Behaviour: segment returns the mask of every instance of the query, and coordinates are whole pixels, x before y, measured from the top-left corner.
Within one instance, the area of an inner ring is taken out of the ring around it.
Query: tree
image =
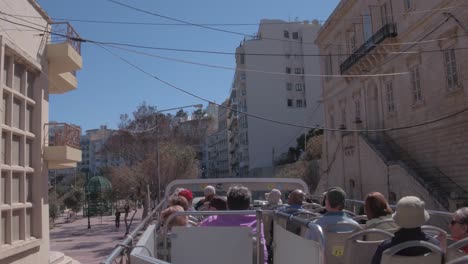
[[[201,109],[196,109],[198,110],[193,111],[192,116],[193,119],[201,119],[206,115],[206,111]]]
[[[64,196],[63,202],[66,207],[70,209],[74,212],[76,213],[80,210],[83,205],[84,199],[84,193],[81,189],[75,188],[74,188]]]
[[[181,109],[176,113],[175,117],[183,119],[186,119],[188,116],[187,112],[186,112],[182,109]]]

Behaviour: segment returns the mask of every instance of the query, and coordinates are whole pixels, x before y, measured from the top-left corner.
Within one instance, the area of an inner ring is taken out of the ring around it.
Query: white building
[[[218,107],[217,115],[218,125],[218,130],[207,138],[208,143],[208,152],[207,159],[208,157],[207,168],[207,178],[226,178],[230,176],[229,169],[228,141],[227,118],[228,109],[223,107]],[[228,105],[228,99],[221,105],[226,106]]]
[[[81,158],[79,147],[80,128],[66,124],[48,124],[49,104],[49,95],[64,93],[77,88],[77,79],[74,73],[82,67],[80,43],[66,38],[68,37],[80,37],[68,23],[54,23],[35,0],[5,0],[0,6],[0,12],[30,17],[35,26],[43,30],[39,33],[19,25],[10,23],[11,17],[4,15],[0,15],[4,20],[0,21],[0,92],[3,98],[0,130],[2,137],[1,144],[0,221],[0,263],[16,264],[23,263],[70,263],[70,259],[62,254],[49,252],[48,169],[74,168]],[[67,37],[52,37],[48,34],[38,35],[51,30],[66,35]],[[54,134],[49,136],[47,131]]]
[[[260,24],[256,38],[244,40],[237,49],[236,63],[237,67],[230,95],[231,108],[267,118],[284,122],[314,126],[322,123],[322,108],[319,101],[321,96],[321,79],[317,77],[311,77],[306,74],[320,74],[320,58],[313,56],[302,56],[310,54],[318,54],[319,50],[314,43],[320,27],[317,21],[310,22],[287,22],[280,20],[269,20],[263,19]],[[253,173],[255,169],[270,168],[274,165],[274,161],[291,146],[295,145],[297,136],[304,132],[303,128],[274,123],[239,114],[232,111],[229,115],[229,145],[231,173],[235,176],[244,177],[249,176],[259,176]],[[264,56],[254,54],[269,54]]]

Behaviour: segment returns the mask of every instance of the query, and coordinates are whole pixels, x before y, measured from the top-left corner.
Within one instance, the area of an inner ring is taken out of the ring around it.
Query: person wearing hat
[[[197,203],[195,206],[195,210],[202,211],[208,210],[209,204],[209,203],[216,193],[216,191],[214,187],[210,185],[209,185],[204,188],[204,198],[197,202]]]
[[[322,217],[314,221],[317,225],[321,226],[323,230],[327,230],[327,227],[339,223],[348,223],[352,224],[359,225],[359,224],[347,215],[343,210],[345,205],[346,195],[345,191],[339,187],[332,187],[326,192],[325,199],[325,203],[326,213],[324,213]],[[328,231],[351,231],[352,227],[345,226],[338,229],[330,230]]]
[[[193,197],[193,195],[191,191],[187,189],[182,189],[178,194],[178,196],[184,197],[187,201],[188,203],[188,207],[187,211],[195,211],[195,210],[192,205]]]
[[[401,228],[395,233],[393,238],[386,240],[380,244],[375,253],[372,260],[372,264],[381,264],[382,253],[387,249],[399,244],[409,241],[425,241],[440,246],[440,244],[438,240],[424,233],[421,228],[429,219],[430,217],[428,213],[425,209],[425,202],[414,196],[407,196],[402,198],[398,202],[396,211],[393,215],[393,219],[396,225],[397,225]],[[420,247],[412,247],[403,250],[396,254],[406,256],[417,256],[429,253],[428,249]]]

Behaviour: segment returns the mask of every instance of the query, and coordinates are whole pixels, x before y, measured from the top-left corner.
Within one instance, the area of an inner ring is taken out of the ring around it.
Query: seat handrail
[[[295,223],[300,225],[305,226],[317,235],[313,237],[319,238],[318,239],[318,243],[322,246],[321,250],[325,251],[325,239],[323,229],[318,225],[314,223],[313,224],[313,220],[301,218],[296,216],[279,211],[275,211],[274,213],[275,219],[281,218],[285,219],[289,222]]]
[[[461,264],[468,263],[468,256],[462,256],[462,257],[452,260],[446,263],[447,264]]]
[[[348,237],[347,240],[354,240],[358,238],[359,237],[364,236],[368,234],[379,234],[386,235],[390,238],[394,236],[393,234],[387,231],[379,229],[364,229],[353,234]]]
[[[358,216],[354,216],[352,219],[356,221],[364,220],[368,220],[368,219],[367,215],[356,215]]]
[[[448,246],[448,249],[459,249],[463,247],[468,245],[468,237],[463,239],[462,239],[455,242]]]
[[[342,221],[335,224],[329,225],[325,228],[325,233],[329,232],[332,233],[351,233],[356,231],[357,230],[362,230],[363,228],[358,224],[351,223]],[[331,229],[338,226],[340,227],[344,226],[347,226],[355,228],[349,231],[337,231],[339,232],[332,231],[328,231]]]
[[[413,240],[414,241],[409,241],[399,244],[396,245],[390,248],[385,250],[383,253],[384,255],[388,255],[392,256],[404,249],[414,247],[424,247],[431,250],[433,252],[438,253],[442,255],[443,253],[442,249],[439,247],[431,243],[425,241]]]

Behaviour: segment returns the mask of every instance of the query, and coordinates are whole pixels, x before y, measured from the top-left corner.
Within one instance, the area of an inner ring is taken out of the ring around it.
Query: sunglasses
[[[454,225],[457,223],[461,225],[465,225],[466,224],[455,220],[452,220],[450,224],[453,226]]]

